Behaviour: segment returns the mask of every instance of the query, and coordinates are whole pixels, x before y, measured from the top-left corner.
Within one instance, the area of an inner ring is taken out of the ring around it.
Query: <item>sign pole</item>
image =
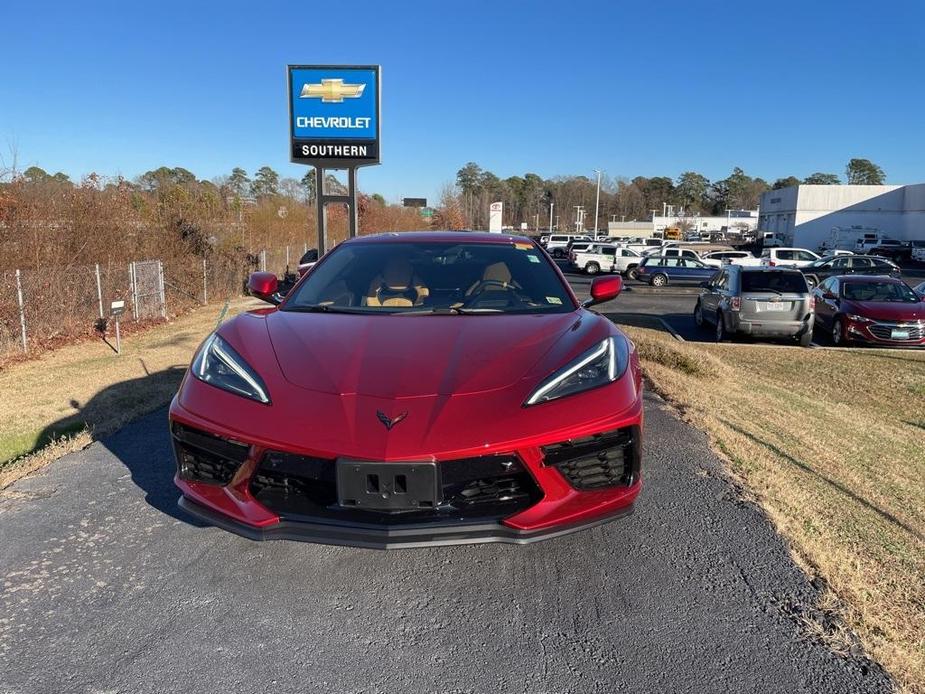
[[[318,253],[319,258],[324,255],[327,249],[327,222],[326,207],[324,191],[324,170],[322,166],[316,164],[315,169],[315,173],[316,187],[315,185],[316,203],[317,237]]]
[[[358,233],[358,217],[357,194],[357,167],[353,166],[348,169],[348,194],[350,198],[349,207],[349,228],[348,230],[349,238],[355,238]]]

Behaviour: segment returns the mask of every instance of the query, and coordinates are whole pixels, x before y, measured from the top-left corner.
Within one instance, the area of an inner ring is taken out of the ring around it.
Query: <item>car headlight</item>
[[[859,315],[855,314],[846,314],[846,317],[849,321],[859,323],[867,323],[872,322],[872,320],[864,316]]]
[[[629,362],[629,348],[625,339],[621,337],[609,337],[585,352],[565,366],[553,373],[536,388],[524,404],[528,406],[556,399],[592,389],[613,382],[622,376],[626,370]]]
[[[260,377],[230,345],[214,332],[205,342],[191,365],[192,374],[201,381],[241,396],[266,404],[271,402],[265,385]]]

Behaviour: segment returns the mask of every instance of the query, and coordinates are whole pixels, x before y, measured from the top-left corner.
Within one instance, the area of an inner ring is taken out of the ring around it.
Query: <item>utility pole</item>
[[[582,205],[575,205],[576,211],[576,234],[581,234],[583,227],[583,214],[584,210]]]
[[[552,234],[554,230],[553,218],[554,202],[550,202],[549,213],[549,233]]]
[[[595,214],[594,233],[596,237],[598,230],[599,204],[600,198],[601,182],[602,174],[602,170],[595,169],[594,171],[597,173],[597,190],[596,195]]]

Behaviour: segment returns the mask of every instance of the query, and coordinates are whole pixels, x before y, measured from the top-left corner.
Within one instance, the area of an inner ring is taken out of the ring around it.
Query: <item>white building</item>
[[[705,216],[680,214],[661,216],[654,216],[651,221],[618,222],[614,221],[608,223],[608,235],[615,236],[648,237],[662,234],[667,227],[680,227],[691,231],[702,232],[717,232],[729,229],[733,232],[747,233],[756,229],[759,221],[759,210],[730,210],[727,215],[719,216]]]
[[[718,216],[683,215],[655,216],[653,220],[654,230],[660,233],[670,227],[680,227],[699,232],[717,232],[726,230],[743,233],[753,231],[758,227],[759,219],[759,210],[730,210],[726,215]]]
[[[762,195],[760,210],[759,230],[778,233],[787,244],[813,249],[831,237],[833,230],[853,227],[878,230],[886,236],[904,241],[925,239],[925,184],[909,185],[801,185],[767,192]]]

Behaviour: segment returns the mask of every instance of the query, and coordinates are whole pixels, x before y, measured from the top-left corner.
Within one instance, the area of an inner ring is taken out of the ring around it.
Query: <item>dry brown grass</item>
[[[0,372],[0,391],[5,395],[0,402],[0,488],[64,453],[85,446],[91,439],[111,433],[127,422],[166,404],[174,394],[195,347],[215,326],[223,305],[216,304],[201,308],[159,327],[122,338],[122,355],[118,355],[103,341],[81,343],[44,354],[41,358],[11,365]],[[252,299],[237,299],[229,305],[228,316],[260,303]]]
[[[842,350],[811,350],[764,345],[681,343],[662,331],[638,327],[626,327],[637,346],[648,378],[659,392],[678,407],[685,419],[708,432],[714,445],[749,492],[755,496],[798,555],[828,582],[849,625],[858,632],[866,649],[892,672],[907,692],[925,692],[925,382],[925,353],[862,349]]]

